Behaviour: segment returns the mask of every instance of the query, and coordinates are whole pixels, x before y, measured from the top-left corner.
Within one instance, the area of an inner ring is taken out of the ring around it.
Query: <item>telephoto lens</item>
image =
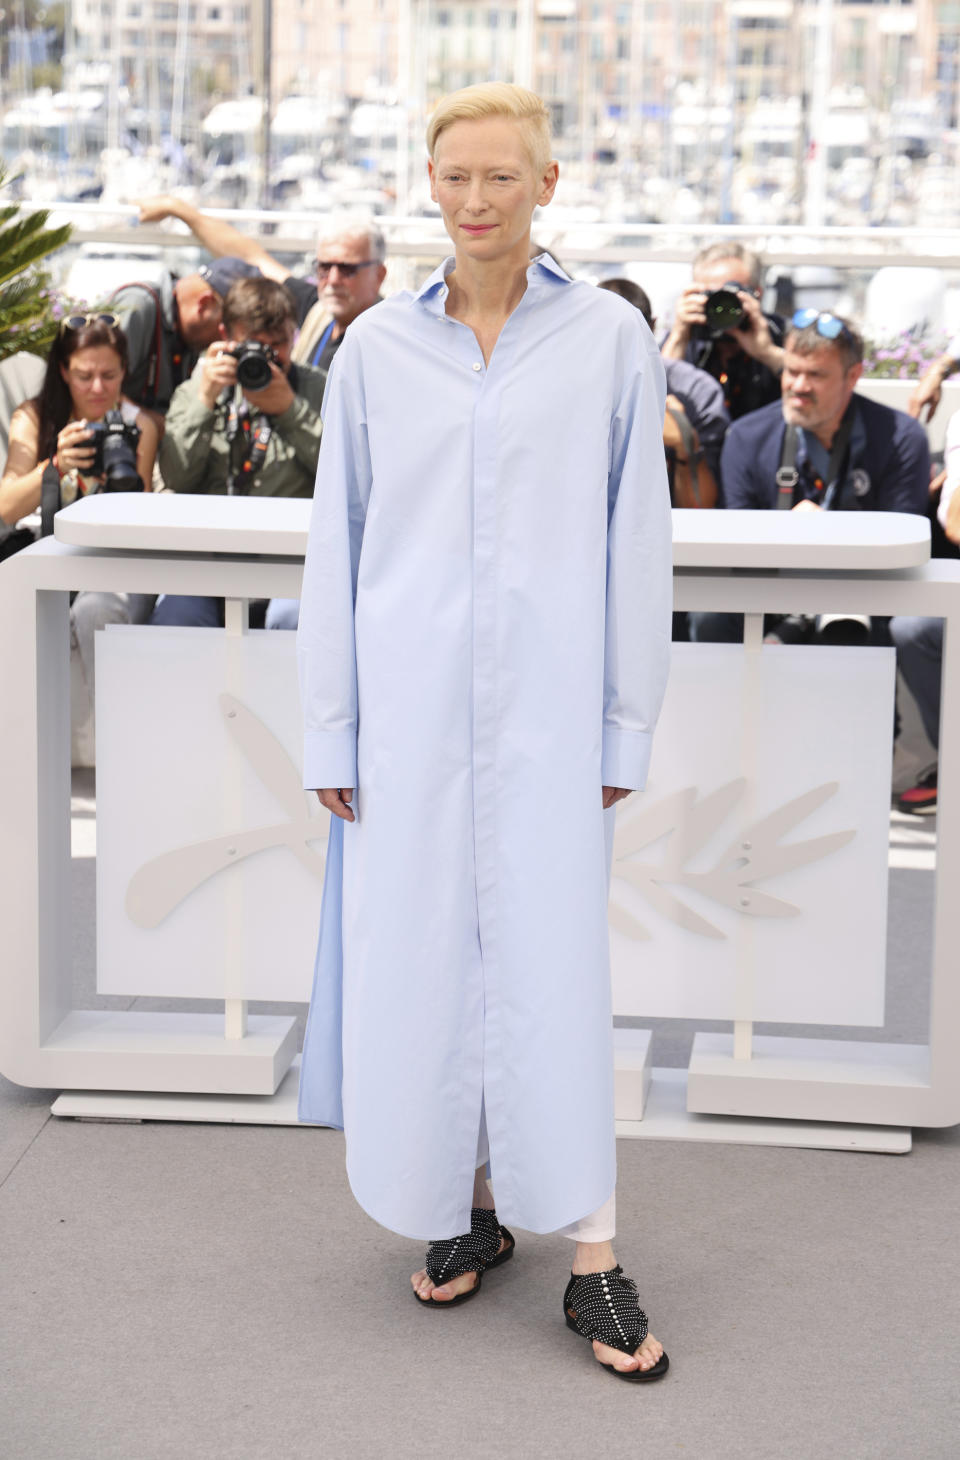
[[[237,364],[237,381],[243,390],[256,391],[265,389],[272,380],[271,363],[277,363],[277,356],[273,349],[257,341],[246,340],[239,344],[234,351]]]
[[[739,296],[742,286],[734,282],[727,282],[707,296],[704,305],[704,311],[708,327],[716,333],[722,333],[732,329],[738,329],[743,326],[746,316]]]
[[[144,489],[137,470],[137,450],[140,438],[140,429],[135,425],[126,423],[118,409],[107,412],[102,422],[91,423],[92,445],[95,453],[92,465],[87,470],[91,476],[103,476],[102,491],[135,491]]]

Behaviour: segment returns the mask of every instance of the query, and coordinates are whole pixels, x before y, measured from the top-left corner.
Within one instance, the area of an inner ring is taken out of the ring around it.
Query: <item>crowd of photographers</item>
[[[88,491],[137,489],[305,497],[312,492],[321,432],[321,405],[326,373],[352,319],[377,303],[386,274],[384,237],[372,221],[336,222],[319,238],[314,280],[294,276],[257,241],[175,199],[164,197],[143,204],[143,221],[179,216],[215,258],[211,264],[188,277],[124,284],[100,312],[66,317],[51,351],[40,391],[12,414],[0,503],[0,555],[28,540],[16,524],[37,512],[46,533],[57,510]],[[876,403],[855,390],[863,370],[863,340],[853,321],[816,308],[796,311],[788,321],[762,310],[762,261],[741,244],[727,241],[701,250],[661,343],[668,390],[663,436],[674,506],[809,511],[894,511],[932,515],[938,552],[956,554],[960,537],[960,412],[949,425],[944,469],[932,476],[926,433],[918,418],[936,410],[943,382],[960,364],[960,340],[933,365],[914,390],[908,414]],[[763,627],[768,642],[892,642],[933,747],[938,737],[942,622],[938,620],[846,621],[770,617]],[[216,599],[81,593],[71,605],[72,646],[93,715],[93,635],[108,622],[214,626],[222,622],[223,604]],[[739,639],[743,622],[729,614],[678,616],[674,636],[713,641]],[[901,809],[921,814],[936,809],[936,767],[898,798]],[[601,286],[619,294],[657,330],[648,297],[632,279],[606,279]],[[276,599],[261,608],[267,628],[296,628],[298,603]]]

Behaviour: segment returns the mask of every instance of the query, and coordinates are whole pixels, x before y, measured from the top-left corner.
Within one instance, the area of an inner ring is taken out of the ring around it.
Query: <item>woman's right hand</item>
[[[56,455],[58,469],[61,475],[74,470],[85,472],[93,464],[95,451],[90,439],[92,434],[88,424],[84,419],[78,422],[70,422],[62,429],[57,438]]]
[[[198,389],[201,400],[210,412],[214,410],[223,391],[235,385],[237,376],[237,361],[230,345],[221,340],[215,342],[207,351],[203,360]]]

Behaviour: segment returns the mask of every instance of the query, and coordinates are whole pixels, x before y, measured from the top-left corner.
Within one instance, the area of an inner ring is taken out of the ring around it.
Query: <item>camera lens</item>
[[[123,435],[108,435],[104,442],[103,451],[103,470],[105,478],[105,490],[122,491],[136,490],[139,479],[135,449]]]
[[[270,358],[265,347],[255,343],[245,343],[237,352],[237,380],[243,390],[258,391],[264,389],[270,384],[272,377]]]
[[[713,331],[721,332],[742,327],[746,317],[737,291],[729,286],[724,286],[707,296],[704,305],[704,313],[709,326]]]
[[[102,492],[125,492],[141,490],[142,486],[138,471],[136,454],[141,432],[135,424],[127,424],[119,410],[113,410],[106,413],[104,421],[94,426],[98,469],[95,474],[103,476]]]

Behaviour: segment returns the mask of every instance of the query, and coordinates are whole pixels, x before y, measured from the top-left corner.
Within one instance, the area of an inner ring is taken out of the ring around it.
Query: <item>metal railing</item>
[[[805,227],[655,223],[623,224],[568,217],[559,209],[545,209],[535,218],[534,237],[573,264],[645,262],[688,263],[701,245],[725,238],[740,240],[757,249],[770,266],[814,265],[845,270],[893,265],[960,270],[960,229]],[[59,220],[74,223],[74,242],[182,248],[191,238],[183,227],[148,226],[137,224],[137,205],[63,202],[42,204]],[[268,249],[287,255],[313,255],[318,232],[331,214],[298,210],[209,209],[205,212],[259,238]],[[440,218],[429,216],[380,216],[375,220],[385,234],[392,257],[436,262],[450,247]]]

